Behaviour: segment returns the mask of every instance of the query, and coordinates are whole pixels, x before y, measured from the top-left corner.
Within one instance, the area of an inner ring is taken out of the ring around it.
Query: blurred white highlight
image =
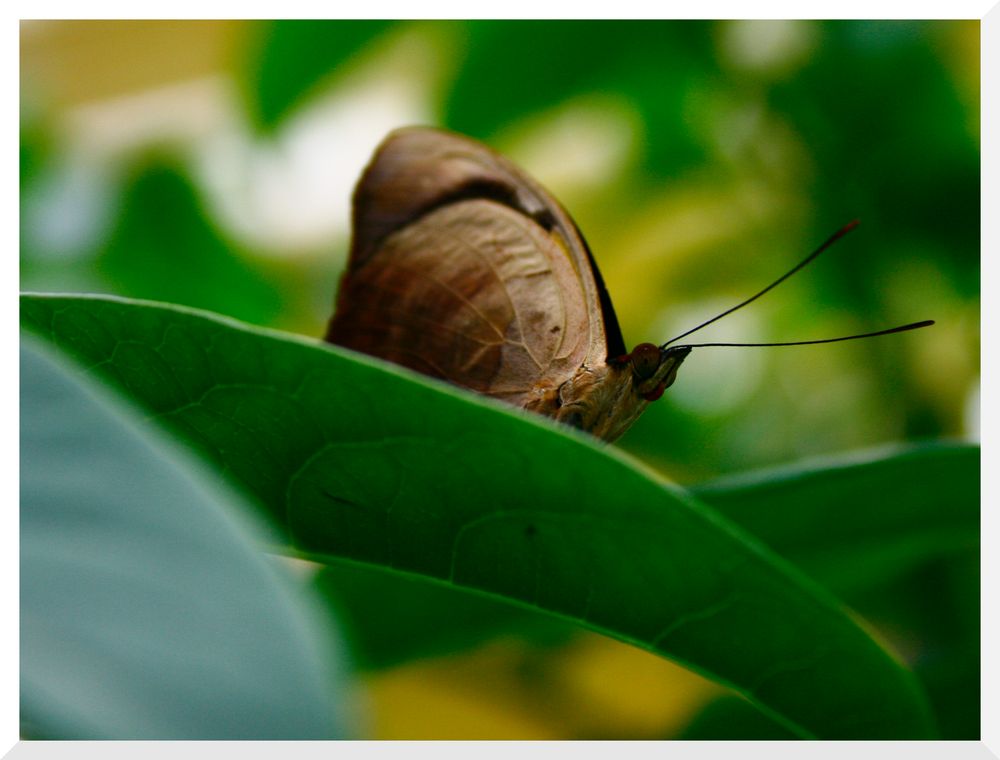
[[[669,400],[681,409],[700,415],[725,415],[745,403],[758,387],[763,379],[766,362],[761,349],[719,348],[695,349],[678,372],[678,379],[669,392]],[[759,316],[751,312],[739,311],[721,320],[717,332],[707,327],[704,335],[699,332],[678,343],[690,342],[761,342],[765,333],[764,324]],[[669,310],[657,322],[658,333],[666,340],[733,306],[733,302],[715,299]]]
[[[776,76],[789,73],[806,60],[816,45],[816,33],[815,22],[786,20],[740,20],[722,24],[720,46],[722,55],[735,67],[751,72]]]

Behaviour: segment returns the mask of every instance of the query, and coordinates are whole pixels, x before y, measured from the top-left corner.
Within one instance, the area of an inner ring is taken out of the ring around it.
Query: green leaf
[[[925,699],[910,673],[869,636],[832,597],[763,547],[679,489],[669,486],[614,448],[601,447],[589,437],[358,354],[174,307],[103,298],[24,296],[22,322],[74,355],[93,371],[133,397],[255,497],[301,554],[321,561],[326,556],[349,558],[503,597],[548,612],[676,660],[739,691],[796,734],[828,738],[925,737],[933,734]]]
[[[734,696],[726,696],[714,700],[701,710],[677,738],[685,740],[730,740],[751,741],[796,739],[795,735],[763,714],[744,700]]]
[[[244,89],[251,119],[266,132],[272,130],[321,83],[367,44],[385,32],[394,22],[377,20],[330,20],[326,21],[281,20],[257,23],[255,31],[254,47],[247,56]]]
[[[464,650],[499,636],[514,637],[544,646],[565,642],[574,631],[574,626],[545,614],[492,597],[466,591],[458,587],[431,582],[419,576],[404,575],[379,567],[331,559],[315,578],[315,586],[329,602],[352,644],[353,660],[359,667],[369,669],[388,668],[411,660]]]
[[[808,463],[721,479],[692,489],[702,499],[848,601],[884,629],[904,638],[916,652],[914,668],[933,704],[943,739],[971,739],[979,736],[978,550],[980,538],[980,446],[960,443],[930,443],[820,459]],[[707,707],[681,738],[764,738],[766,731],[786,732],[741,700],[720,700]],[[960,607],[971,605],[973,621],[963,621]],[[956,567],[966,570],[957,581],[950,578]]]
[[[692,488],[692,493],[823,584],[843,593],[905,570],[931,558],[978,546],[980,538],[980,446],[960,443],[928,443],[835,457],[721,479]]]
[[[21,354],[20,668],[22,733],[34,739],[267,739],[335,738],[343,733],[329,647],[332,634],[319,628],[317,602],[260,551],[267,534],[235,496],[206,477],[194,460],[158,430],[141,427],[134,410],[92,381],[82,379],[80,368],[31,336],[24,337]]]
[[[980,737],[980,685],[979,552],[977,547],[925,562],[901,574],[877,575],[870,579],[867,587],[852,589],[851,605],[906,647],[915,672],[931,702],[942,739],[968,740]],[[743,700],[724,697],[710,703],[681,734],[680,738],[747,739],[766,738],[769,732],[789,734]]]
[[[874,613],[885,613],[884,594],[900,594],[896,584],[885,585],[930,561],[979,546],[979,446],[960,443],[925,443],[822,458],[784,467],[726,477],[691,489],[699,498],[854,606],[860,601]],[[352,627],[362,666],[386,667],[411,658],[465,648],[495,636],[520,631],[531,638],[557,635],[553,628],[521,608],[373,568],[347,563],[331,565],[319,575],[318,586]],[[397,625],[386,625],[389,615]]]

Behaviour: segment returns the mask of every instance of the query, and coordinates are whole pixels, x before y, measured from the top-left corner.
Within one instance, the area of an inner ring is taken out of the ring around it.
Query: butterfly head
[[[631,352],[610,362],[622,366],[627,366],[631,371],[634,392],[648,403],[660,398],[665,390],[672,385],[675,380],[678,369],[691,350],[689,346],[667,347],[659,347],[650,343],[640,343]]]
[[[604,364],[595,367],[585,366],[571,379],[558,388],[558,407],[552,414],[562,422],[580,428],[608,441],[614,441],[629,428],[650,402],[657,400],[674,381],[679,367],[691,350],[688,346],[662,348],[644,342],[628,354],[610,359]]]

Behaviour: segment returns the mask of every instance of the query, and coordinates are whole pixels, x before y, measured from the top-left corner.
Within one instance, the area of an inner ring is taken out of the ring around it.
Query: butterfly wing
[[[572,377],[583,364],[596,364],[626,352],[611,304],[584,240],[568,215],[540,186],[495,152],[469,139],[434,129],[410,128],[393,132],[378,149],[355,191],[352,249],[326,339],[523,406]]]

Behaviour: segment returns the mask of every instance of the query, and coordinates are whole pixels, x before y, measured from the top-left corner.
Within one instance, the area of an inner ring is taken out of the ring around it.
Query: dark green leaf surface
[[[760,712],[744,700],[734,696],[726,696],[711,701],[676,738],[687,740],[733,740],[750,741],[783,740],[796,739],[795,735]]]
[[[272,130],[326,77],[372,40],[388,29],[393,22],[378,20],[339,20],[335,21],[279,20],[258,23],[255,33],[255,48],[248,57],[245,86],[248,110],[252,119],[264,130]]]
[[[899,588],[890,582],[937,558],[979,546],[979,446],[959,443],[930,443],[821,458],[782,468],[763,470],[698,485],[692,489],[699,498],[853,605],[862,602],[867,610],[884,610],[884,594],[899,595]],[[498,635],[523,629],[532,639],[553,634],[550,626],[521,608],[374,568],[348,563],[329,565],[320,575],[318,586],[356,630],[355,641],[362,666],[383,667],[423,655],[464,648]]]
[[[930,443],[834,457],[722,479],[691,488],[694,495],[827,586],[842,592],[906,570],[915,563],[979,545],[980,470],[980,447],[961,443]]]
[[[873,574],[864,588],[855,587],[848,598],[854,608],[908,650],[908,657],[933,706],[941,738],[952,740],[978,740],[980,736],[980,685],[979,553],[977,547],[924,562],[908,571],[886,575]],[[789,734],[743,700],[724,697],[709,703],[678,738],[761,739],[776,732],[775,739]]]
[[[798,465],[721,479],[692,489],[698,496],[843,598],[881,630],[901,640],[932,703],[943,739],[975,739],[979,737],[979,638],[980,446],[958,443],[929,443],[819,459]],[[762,730],[775,730],[775,724],[741,701],[721,701],[696,720],[682,738],[763,738]]]
[[[911,674],[874,641],[831,596],[684,492],[663,483],[613,448],[601,448],[589,438],[364,357],[308,341],[173,307],[99,298],[25,296],[22,301],[22,320],[137,400],[247,489],[282,527],[299,552],[320,560],[327,555],[359,560],[514,599],[667,656],[734,687],[796,733],[827,738],[920,737],[932,734],[925,700]]]
[[[352,661],[361,669],[388,668],[408,661],[467,649],[499,636],[515,637],[542,646],[565,642],[578,629],[567,622],[525,607],[512,604],[499,597],[489,597],[453,586],[432,582],[415,575],[403,575],[381,567],[331,559],[315,578],[315,587],[328,601],[331,609],[344,628],[352,646]]]
[[[28,335],[21,350],[20,670],[22,731],[33,739],[333,739],[346,728],[336,716],[339,706],[331,691],[330,635],[320,630],[317,603],[259,551],[267,534],[228,491],[211,482],[188,455],[159,430],[141,429],[134,409],[91,381],[82,382],[80,367]]]

